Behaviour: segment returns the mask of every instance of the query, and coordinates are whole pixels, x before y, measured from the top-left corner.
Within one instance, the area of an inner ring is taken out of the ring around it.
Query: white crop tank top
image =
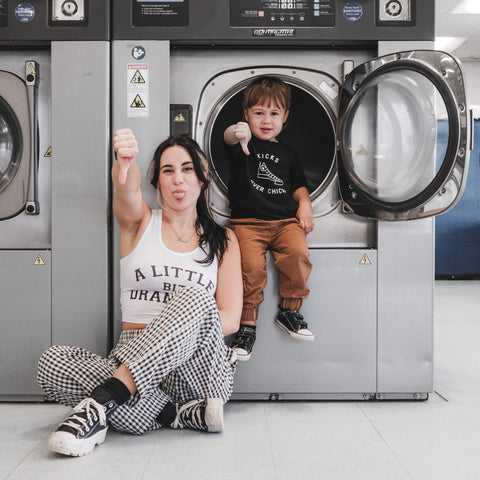
[[[216,257],[210,265],[199,263],[195,260],[204,260],[206,253],[199,247],[190,252],[181,253],[170,250],[164,244],[161,236],[162,210],[152,210],[152,216],[150,222],[133,252],[120,260],[120,274],[122,321],[143,324],[148,324],[161,312],[172,293],[185,286],[191,286],[202,287],[213,296],[215,295],[217,280],[218,263]]]

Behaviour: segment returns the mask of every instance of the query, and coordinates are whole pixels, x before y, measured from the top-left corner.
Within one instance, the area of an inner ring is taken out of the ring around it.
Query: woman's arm
[[[141,189],[141,174],[135,159],[138,153],[137,141],[131,130],[127,129],[123,129],[116,132],[113,139],[114,149],[116,153],[116,159],[113,163],[111,175],[115,188],[115,192],[113,202],[113,210],[120,228],[121,235],[120,248],[122,257],[130,253],[136,244],[138,232],[142,233],[150,218],[151,210],[143,199]]]
[[[233,232],[227,228],[228,243],[228,247],[223,256],[222,262],[218,268],[216,296],[216,301],[220,314],[224,336],[229,335],[238,331],[243,303],[243,286],[241,268],[240,251],[237,238]]]

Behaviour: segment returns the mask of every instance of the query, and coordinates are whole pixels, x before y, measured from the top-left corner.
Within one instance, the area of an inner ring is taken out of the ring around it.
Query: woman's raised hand
[[[124,185],[126,182],[128,171],[132,163],[139,152],[136,139],[133,133],[130,129],[121,129],[114,133],[113,144],[116,155],[116,160],[118,163],[119,170],[118,177],[118,181],[119,185]]]

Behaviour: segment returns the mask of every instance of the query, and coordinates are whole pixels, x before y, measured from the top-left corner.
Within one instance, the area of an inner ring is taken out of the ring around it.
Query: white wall
[[[480,119],[480,61],[473,61],[463,60],[462,64],[465,76],[467,89],[467,93],[470,105],[474,109],[475,115],[475,119]]]

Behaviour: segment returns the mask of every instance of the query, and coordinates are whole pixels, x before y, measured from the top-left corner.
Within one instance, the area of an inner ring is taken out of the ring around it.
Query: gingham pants
[[[122,333],[118,342],[107,358],[103,358],[82,348],[66,346],[52,346],[40,358],[38,369],[38,382],[49,398],[72,407],[89,395],[94,388],[112,376],[121,363],[125,364],[131,372],[138,390],[126,403],[118,407],[109,418],[111,424],[118,430],[138,434],[161,428],[156,418],[168,401],[181,404],[193,399],[220,398],[226,403],[231,396],[236,362],[234,352],[225,344],[218,310],[214,298],[203,289],[189,286],[180,290],[174,295],[158,317],[143,330],[129,330]]]

